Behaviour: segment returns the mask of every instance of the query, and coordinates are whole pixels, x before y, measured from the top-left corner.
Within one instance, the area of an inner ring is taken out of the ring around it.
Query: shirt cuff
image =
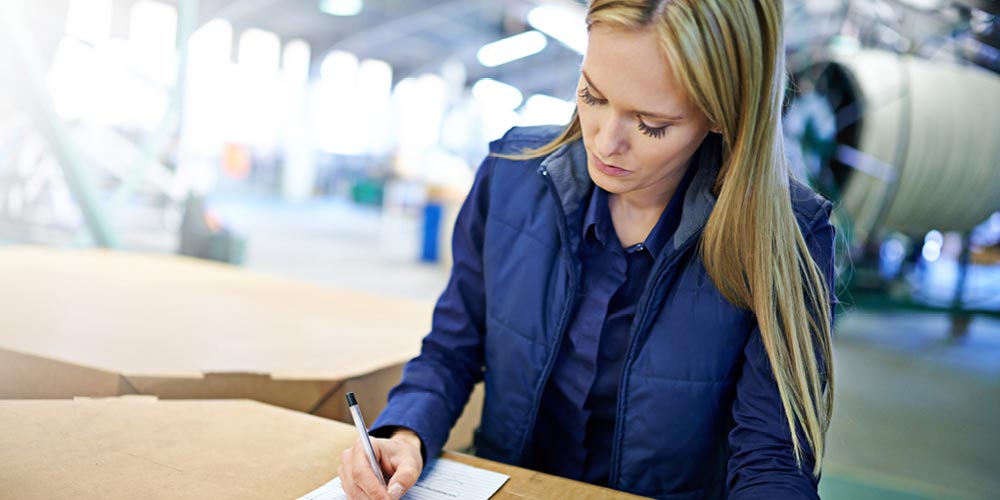
[[[429,459],[437,458],[450,432],[450,425],[443,402],[435,394],[414,392],[395,395],[375,421],[369,432],[376,437],[389,437],[397,427],[407,428],[415,432],[420,439],[422,444],[421,450],[425,465]]]

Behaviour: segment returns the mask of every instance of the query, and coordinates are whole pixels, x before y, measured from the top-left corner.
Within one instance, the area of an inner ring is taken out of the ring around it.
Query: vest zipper
[[[663,281],[679,260],[700,237],[702,231],[698,230],[676,252],[670,259],[666,260],[651,273],[654,277],[653,281],[640,298],[635,321],[630,336],[630,342],[620,376],[617,398],[616,413],[608,487],[617,488],[620,474],[621,450],[621,442],[623,438],[623,423],[625,412],[625,392],[627,377],[635,358],[641,334],[647,330],[650,314],[650,304],[655,291],[664,285]]]
[[[569,268],[569,293],[557,327],[555,347],[550,350],[546,363],[538,383],[535,388],[535,394],[526,431],[521,441],[517,455],[519,464],[524,464],[527,452],[527,445],[531,440],[545,387],[554,365],[565,334],[571,312],[576,306],[579,283],[576,260],[569,246],[568,231],[566,224],[566,216],[556,189],[544,166],[540,166],[538,170],[555,199],[559,217],[558,225],[562,242],[561,249]]]

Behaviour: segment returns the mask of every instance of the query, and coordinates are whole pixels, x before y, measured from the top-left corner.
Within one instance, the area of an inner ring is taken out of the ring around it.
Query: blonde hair
[[[625,29],[652,29],[659,36],[662,51],[671,64],[672,76],[723,137],[722,165],[712,189],[718,200],[703,231],[700,252],[706,271],[725,298],[736,306],[751,310],[755,315],[780,396],[797,463],[802,464],[803,448],[799,435],[801,431],[815,458],[813,475],[820,473],[833,402],[833,373],[830,333],[831,307],[827,281],[812,258],[793,212],[789,189],[789,173],[780,132],[785,75],[781,0],[592,0],[587,17],[588,27],[597,23]],[[581,139],[582,132],[576,111],[569,124],[550,144],[509,157],[525,159],[549,154],[565,144]]]

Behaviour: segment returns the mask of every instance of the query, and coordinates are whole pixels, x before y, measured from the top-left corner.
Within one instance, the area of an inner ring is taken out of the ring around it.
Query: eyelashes
[[[646,124],[640,119],[638,121],[638,128],[640,132],[649,137],[658,139],[664,137],[666,130],[670,125],[666,125],[659,127],[651,127]],[[590,92],[589,87],[583,87],[578,93],[578,97],[585,103],[590,106],[607,104],[607,99],[600,99],[594,96]]]
[[[578,93],[578,95],[586,104],[591,105],[602,105],[607,103],[607,99],[599,99],[593,96],[590,92],[588,87],[583,87]]]
[[[638,120],[638,127],[641,132],[646,135],[653,138],[661,138],[665,135],[666,129],[669,125],[658,127],[650,127],[641,120]]]

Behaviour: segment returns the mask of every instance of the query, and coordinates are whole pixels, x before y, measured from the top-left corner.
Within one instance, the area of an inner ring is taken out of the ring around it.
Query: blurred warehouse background
[[[583,1],[503,0],[1,0],[0,5],[0,245],[32,245],[185,255],[348,289],[432,301],[448,280],[450,225],[489,143],[513,125],[566,123],[573,110],[574,87],[586,42]],[[785,0],[786,39],[790,80],[786,110],[786,135],[795,172],[837,205],[840,308],[836,336],[839,392],[824,483],[824,498],[1000,499],[1000,175],[1000,0]]]

